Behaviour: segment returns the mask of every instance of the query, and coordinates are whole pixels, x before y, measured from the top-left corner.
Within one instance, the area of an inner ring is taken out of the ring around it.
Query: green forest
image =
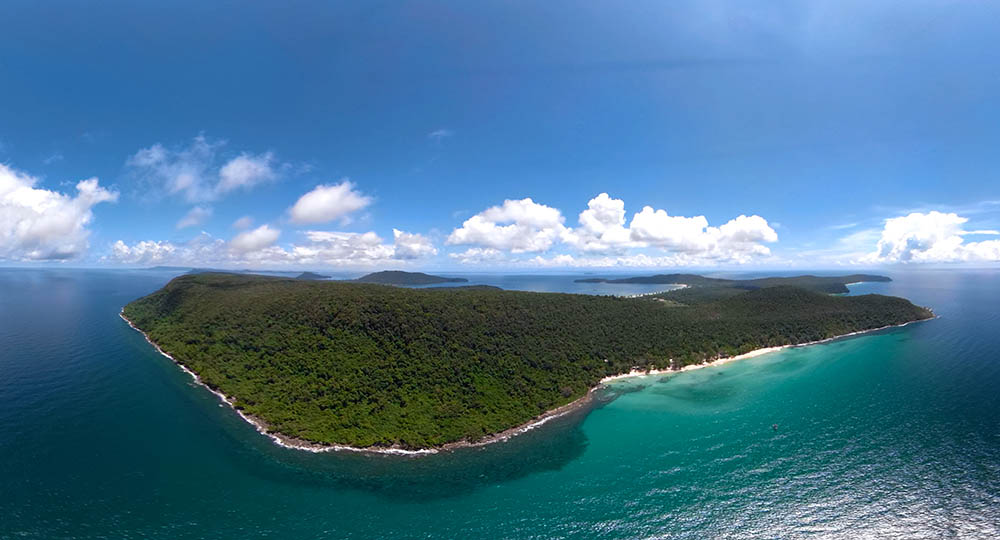
[[[411,286],[424,285],[447,283],[459,283],[468,282],[468,279],[462,278],[452,278],[437,276],[419,272],[393,271],[381,271],[368,274],[353,281],[364,283],[371,283],[389,285]]]
[[[235,398],[236,406],[266,422],[276,432],[311,442],[366,447],[426,448],[456,441],[473,441],[529,421],[546,411],[582,397],[604,377],[636,368],[673,368],[765,347],[814,341],[838,335],[931,317],[930,311],[900,298],[877,295],[841,297],[789,286],[709,293],[712,297],[674,291],[689,296],[632,298],[510,291],[488,288],[410,289],[363,283],[300,280],[248,275],[207,273],[177,277],[162,289],[125,306],[123,314],[177,360],[198,374],[207,385]]]
[[[585,278],[574,280],[581,283],[644,284],[679,284],[697,287],[718,287],[748,290],[780,286],[792,286],[827,293],[848,293],[847,284],[862,282],[887,282],[892,280],[885,276],[862,274],[855,274],[839,276],[822,276],[806,275],[787,277],[771,277],[739,280],[718,278],[711,278],[693,274],[660,274],[658,275],[612,279],[608,278]]]

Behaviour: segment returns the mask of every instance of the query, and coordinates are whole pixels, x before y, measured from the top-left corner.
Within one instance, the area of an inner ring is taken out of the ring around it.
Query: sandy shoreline
[[[757,349],[731,357],[723,357],[697,364],[692,364],[684,366],[679,369],[670,369],[662,370],[656,369],[648,370],[634,368],[627,373],[602,378],[600,382],[602,384],[626,378],[668,374],[673,374],[710,367],[714,367],[741,360],[752,358],[786,349],[804,347],[831,342],[837,340],[893,328],[899,328],[915,323],[936,319],[937,315],[931,318],[912,321],[904,323],[857,331],[828,338],[804,343],[769,347]]]
[[[656,291],[644,293],[639,293],[627,295],[623,295],[617,296],[620,298],[640,298],[649,296],[653,296],[670,292],[690,287],[686,284],[672,284],[676,288],[659,291]]]
[[[685,366],[679,369],[649,370],[634,368],[627,373],[602,378],[597,386],[592,388],[582,397],[572,402],[546,412],[526,423],[486,437],[476,442],[458,441],[431,448],[414,450],[397,447],[384,447],[380,448],[319,444],[283,435],[269,430],[265,422],[236,408],[233,399],[205,384],[198,375],[163,350],[145,333],[124,316],[124,307],[118,315],[134,330],[140,333],[155,350],[170,360],[191,377],[194,381],[214,394],[261,434],[268,437],[276,444],[286,448],[317,453],[322,452],[339,451],[410,456],[425,455],[462,448],[475,447],[505,441],[516,435],[526,432],[583,407],[591,402],[594,393],[609,382],[626,378],[679,373],[696,369],[717,366],[736,361],[755,357],[788,348],[802,347],[830,342],[836,340],[934,319],[936,317],[854,332],[816,341],[798,344],[762,348],[738,355]]]

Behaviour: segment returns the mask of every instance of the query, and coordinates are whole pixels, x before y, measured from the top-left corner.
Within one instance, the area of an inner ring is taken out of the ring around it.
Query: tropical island
[[[782,284],[747,290],[724,287],[692,287],[641,298],[510,291],[486,288],[413,289],[343,281],[318,281],[236,274],[206,273],[178,276],[160,290],[123,307],[122,317],[261,429],[287,445],[318,449],[339,445],[372,450],[399,449],[413,450],[478,443],[586,398],[604,378],[640,370],[674,370],[764,348],[801,344],[931,318],[933,312],[901,298],[879,295],[837,296]]]
[[[295,279],[304,280],[322,280],[329,279],[331,276],[324,275],[308,271],[299,274]]]
[[[469,279],[461,278],[451,278],[432,275],[419,272],[393,271],[381,271],[368,274],[354,280],[356,282],[388,285],[407,286],[413,286],[428,285],[448,283],[466,283]]]

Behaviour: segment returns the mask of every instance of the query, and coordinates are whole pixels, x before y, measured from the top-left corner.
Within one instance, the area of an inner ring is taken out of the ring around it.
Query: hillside
[[[326,275],[322,275],[317,273],[306,271],[296,276],[296,279],[303,280],[323,280],[328,279],[331,277]]]
[[[391,271],[381,271],[368,274],[353,281],[364,283],[372,283],[377,284],[406,286],[427,285],[447,283],[463,283],[469,281],[464,278],[450,278],[431,275],[419,272]]]
[[[892,280],[885,276],[861,274],[856,274],[841,276],[818,276],[808,275],[789,277],[772,277],[742,280],[736,280],[716,278],[709,278],[692,274],[662,274],[658,275],[614,279],[606,278],[588,278],[574,280],[583,283],[642,284],[680,284],[696,287],[722,287],[747,290],[780,286],[793,286],[826,293],[845,293],[849,292],[846,285],[851,283],[866,282],[887,282]]]
[[[544,412],[582,397],[605,376],[626,372],[635,366],[671,368],[768,346],[801,343],[930,317],[932,313],[901,298],[873,295],[842,298],[786,286],[746,291],[723,299],[684,307],[669,307],[659,299],[520,292],[478,288],[442,289],[409,289],[348,282],[312,281],[233,274],[201,274],[180,276],[155,293],[126,305],[122,313],[152,340],[212,387],[235,399],[237,407],[265,422],[274,431],[304,441],[365,447],[423,448],[461,440],[474,441],[531,420]]]

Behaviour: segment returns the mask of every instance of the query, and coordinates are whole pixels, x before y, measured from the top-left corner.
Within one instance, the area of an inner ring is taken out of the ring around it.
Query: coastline
[[[791,344],[761,348],[737,355],[728,357],[720,357],[697,364],[690,364],[677,369],[659,369],[645,370],[635,367],[627,373],[605,377],[600,380],[601,385],[618,380],[635,377],[674,374],[699,369],[719,366],[733,362],[747,359],[787,349],[803,347],[827,343],[856,336],[894,328],[900,328],[912,324],[937,319],[938,315],[929,318],[910,321],[904,323],[857,331],[818,340],[796,344]]]
[[[397,447],[355,447],[347,445],[321,444],[299,439],[278,433],[269,429],[264,421],[235,407],[233,398],[209,386],[193,371],[166,352],[143,331],[136,326],[125,316],[123,307],[119,315],[132,329],[140,333],[149,344],[160,354],[170,360],[193,379],[195,383],[203,387],[213,394],[240,416],[243,420],[253,426],[257,432],[269,438],[277,445],[285,448],[316,453],[343,451],[363,453],[414,456],[426,455],[460,448],[475,447],[508,440],[512,437],[531,430],[557,418],[579,409],[590,403],[594,392],[601,388],[601,384],[593,387],[582,397],[562,406],[549,410],[528,422],[485,437],[477,442],[457,441],[430,448],[413,450]]]
[[[675,286],[676,288],[660,291],[656,291],[644,293],[639,293],[627,295],[623,295],[617,296],[620,298],[626,298],[630,299],[635,298],[640,298],[649,296],[653,296],[687,288],[690,286],[686,284],[669,284]]]
[[[434,447],[414,450],[398,447],[357,447],[342,445],[316,443],[280,434],[269,429],[264,421],[235,407],[234,399],[217,390],[210,387],[193,371],[178,361],[150,339],[148,335],[124,316],[124,306],[118,315],[133,329],[140,333],[149,344],[159,353],[170,360],[193,379],[195,383],[205,388],[215,395],[261,434],[269,438],[277,445],[285,448],[316,453],[344,451],[363,453],[409,456],[418,456],[464,448],[476,447],[503,441],[536,428],[556,418],[566,415],[587,405],[592,401],[594,393],[610,382],[633,377],[674,374],[692,370],[723,365],[728,363],[755,357],[789,348],[805,347],[883,330],[902,327],[915,323],[936,319],[936,315],[930,318],[858,331],[810,342],[762,348],[731,357],[721,357],[695,364],[684,366],[678,369],[648,370],[633,368],[627,373],[604,377],[582,397],[569,403],[543,413],[528,422],[485,437],[477,441],[457,441]]]

